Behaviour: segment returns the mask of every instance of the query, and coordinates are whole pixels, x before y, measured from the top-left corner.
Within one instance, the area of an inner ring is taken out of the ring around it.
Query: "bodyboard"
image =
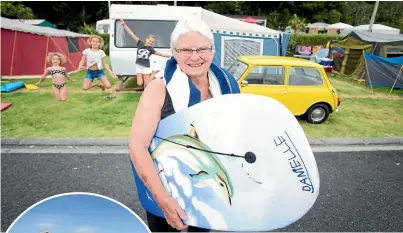
[[[252,94],[232,94],[217,97],[204,101],[180,112],[174,114],[160,121],[156,133],[151,142],[149,150],[159,174],[162,183],[170,195],[175,198],[190,219],[184,223],[193,226],[222,231],[269,231],[290,225],[306,214],[315,203],[319,192],[319,175],[315,159],[306,135],[293,114],[281,103],[271,98]],[[164,216],[149,191],[140,180],[133,166],[140,202],[146,210],[158,216]]]
[[[41,89],[39,87],[33,84],[25,84],[25,87],[29,90],[36,90]]]
[[[24,82],[20,81],[15,82],[2,84],[1,85],[1,92],[8,92],[6,93],[12,92],[24,86]]]
[[[12,105],[12,103],[5,103],[1,102],[1,111],[2,111],[6,109]]]

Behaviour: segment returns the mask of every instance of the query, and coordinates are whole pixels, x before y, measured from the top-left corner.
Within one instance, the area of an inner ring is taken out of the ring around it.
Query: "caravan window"
[[[263,39],[248,38],[244,37],[228,36],[222,36],[222,43],[221,53],[222,61],[221,66],[226,69],[230,67],[234,61],[236,61],[239,56],[250,55],[262,55],[263,51]]]
[[[154,48],[170,48],[170,37],[173,30],[176,25],[177,21],[148,20],[124,20],[128,26],[140,39],[144,41],[148,35],[154,35],[156,38],[156,42]],[[137,44],[124,29],[118,19],[115,23],[115,46],[121,48],[137,48]]]

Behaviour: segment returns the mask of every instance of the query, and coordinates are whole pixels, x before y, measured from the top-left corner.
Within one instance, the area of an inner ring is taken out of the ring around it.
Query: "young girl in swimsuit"
[[[64,56],[60,53],[54,52],[52,52],[48,54],[47,58],[47,62],[53,66],[46,68],[44,73],[36,84],[38,87],[46,77],[48,74],[52,75],[53,79],[53,91],[57,101],[63,101],[67,100],[67,85],[64,79],[64,76],[72,82],[75,82],[68,73],[65,67],[60,66],[65,63],[66,60]]]
[[[170,59],[171,55],[161,53],[157,51],[152,47],[156,41],[156,37],[153,35],[149,35],[144,42],[138,37],[133,32],[126,24],[123,19],[119,19],[121,24],[127,32],[137,43],[137,55],[136,62],[137,84],[138,87],[145,87],[151,80],[151,76],[153,72],[153,67],[150,62],[150,56],[154,54],[160,56],[165,57]],[[155,71],[154,76],[156,72]]]
[[[83,85],[83,89],[88,90],[94,86],[98,86],[104,90],[105,88],[110,89],[111,85],[108,79],[105,75],[103,68],[104,66],[113,78],[117,79],[117,77],[112,71],[109,66],[109,65],[105,59],[106,55],[104,51],[100,49],[104,42],[101,36],[95,35],[91,35],[87,41],[91,48],[88,48],[83,51],[83,55],[79,65],[80,69],[87,69],[87,73]],[[101,81],[94,84],[92,83],[95,78],[97,78]],[[86,62],[86,66],[84,66],[85,60]]]

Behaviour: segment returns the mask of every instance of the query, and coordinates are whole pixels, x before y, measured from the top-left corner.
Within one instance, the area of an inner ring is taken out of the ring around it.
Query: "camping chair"
[[[298,44],[296,49],[298,54],[305,56],[312,54],[312,46],[299,45]]]

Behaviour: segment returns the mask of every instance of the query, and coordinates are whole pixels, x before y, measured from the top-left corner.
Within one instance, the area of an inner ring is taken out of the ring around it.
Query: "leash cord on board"
[[[245,156],[236,155],[232,153],[231,154],[212,151],[200,149],[190,145],[184,145],[180,143],[174,142],[170,140],[166,139],[157,136],[153,136],[156,138],[181,146],[191,149],[197,150],[209,153],[217,154],[222,155],[233,157],[243,158],[249,163],[254,163],[256,160],[256,156],[251,152],[247,152],[245,155]]]

